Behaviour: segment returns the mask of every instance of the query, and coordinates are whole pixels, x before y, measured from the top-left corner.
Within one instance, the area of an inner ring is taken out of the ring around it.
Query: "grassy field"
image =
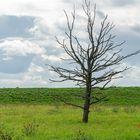
[[[0,140],[140,140],[140,88],[136,87],[130,88],[113,88],[107,89],[103,91],[106,96],[107,94],[109,100],[92,106],[89,118],[89,123],[84,125],[81,121],[82,117],[82,110],[72,107],[67,106],[63,104],[57,100],[53,100],[51,95],[58,95],[62,96],[65,95],[67,101],[78,102],[78,98],[72,98],[72,95],[78,95],[82,93],[84,89],[43,89],[45,88],[37,89],[24,89],[20,88],[12,89],[0,89]]]
[[[140,126],[139,128],[140,120],[140,112],[139,107],[133,106],[129,107],[113,106],[109,107],[99,106],[94,106],[90,114],[90,119],[89,124],[82,124],[81,119],[82,112],[81,110],[65,106],[60,106],[38,105],[0,105],[0,131],[1,135],[7,135],[12,138],[12,140],[140,140]],[[2,139],[5,140],[9,140],[11,139]],[[86,139],[82,139],[83,136]]]

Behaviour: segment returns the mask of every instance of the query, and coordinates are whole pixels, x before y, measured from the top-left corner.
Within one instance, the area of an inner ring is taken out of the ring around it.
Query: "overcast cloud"
[[[73,4],[75,4],[78,19],[76,20],[81,24],[77,24],[76,32],[83,42],[85,40],[86,34],[83,34],[82,30],[84,30],[83,26],[85,25],[85,18],[82,13],[81,8],[82,0],[39,0],[26,0],[22,1],[18,0],[5,0],[0,2],[0,69],[0,87],[64,87],[72,87],[75,85],[71,82],[61,83],[50,83],[48,78],[53,78],[57,76],[57,75],[49,71],[47,64],[60,65],[66,67],[66,63],[63,63],[60,58],[67,57],[63,50],[58,45],[55,40],[55,36],[63,37],[63,35],[66,29],[66,22],[63,10],[65,9],[67,12],[71,12],[73,9]],[[97,28],[100,20],[108,13],[108,19],[113,22],[116,26],[113,32],[117,35],[116,41],[120,42],[125,40],[126,42],[123,53],[127,54],[134,51],[140,49],[140,16],[139,12],[140,6],[140,0],[95,0],[97,7]],[[120,79],[112,82],[113,86],[140,86],[140,55],[137,55],[128,60],[124,61],[124,64],[131,67],[131,69],[123,74],[124,79]]]

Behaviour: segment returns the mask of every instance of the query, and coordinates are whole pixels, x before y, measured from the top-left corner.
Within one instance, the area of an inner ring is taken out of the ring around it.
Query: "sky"
[[[76,84],[72,82],[56,83],[51,83],[48,79],[55,79],[57,75],[49,70],[48,64],[56,66],[60,66],[67,67],[67,63],[63,62],[61,58],[67,57],[64,51],[60,47],[55,40],[55,36],[62,38],[66,30],[66,19],[64,13],[65,9],[69,14],[73,9],[73,5],[75,5],[77,16],[81,21],[79,26],[77,27],[76,32],[79,32],[81,38],[85,38],[85,34],[81,34],[82,25],[84,25],[85,21],[81,6],[84,0],[26,0],[22,1],[18,0],[5,0],[0,2],[0,68],[0,87],[72,87]],[[140,50],[140,16],[139,12],[140,6],[140,0],[92,0],[92,5],[96,4],[97,10],[97,26],[99,26],[98,21],[102,20],[107,13],[108,17],[108,20],[115,24],[115,28],[112,32],[117,36],[116,41],[121,42],[125,40],[126,42],[123,46],[123,54],[128,54],[137,50]],[[122,62],[124,63],[122,64],[132,68],[123,73],[123,78],[116,80],[111,83],[111,86],[140,86],[140,54],[136,55]]]

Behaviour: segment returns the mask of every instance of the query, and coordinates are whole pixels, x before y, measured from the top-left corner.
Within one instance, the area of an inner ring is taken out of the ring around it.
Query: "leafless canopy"
[[[65,38],[68,38],[61,41],[56,37],[56,39],[58,43],[64,50],[70,58],[70,59],[67,60],[70,61],[70,64],[75,64],[75,66],[70,69],[59,67],[51,66],[51,70],[55,72],[59,75],[60,80],[52,80],[50,81],[57,82],[61,82],[69,80],[75,81],[77,84],[86,88],[83,98],[85,102],[83,106],[80,106],[68,103],[68,104],[76,106],[81,108],[84,110],[83,121],[86,122],[88,121],[88,114],[90,105],[94,103],[98,102],[104,99],[105,97],[101,96],[103,97],[98,98],[94,95],[91,95],[91,90],[92,88],[100,85],[104,89],[113,79],[120,78],[119,74],[127,70],[129,68],[127,67],[120,67],[121,61],[129,57],[137,54],[140,53],[140,51],[137,51],[133,53],[127,55],[123,55],[121,54],[122,50],[121,46],[126,42],[122,42],[118,44],[116,44],[114,40],[116,36],[111,33],[113,28],[114,28],[114,24],[109,22],[108,23],[107,16],[105,16],[100,25],[100,27],[99,32],[95,34],[95,30],[96,10],[96,5],[93,10],[92,10],[90,2],[86,0],[83,6],[82,7],[87,19],[86,29],[85,34],[87,34],[87,41],[86,39],[87,46],[83,46],[83,45],[77,35],[75,35],[74,31],[76,16],[75,10],[71,13],[72,19],[71,21],[70,18],[66,12],[67,11],[64,11],[67,21],[67,26],[68,30],[65,34]],[[67,40],[69,41],[67,44]]]
[[[115,45],[114,40],[115,36],[111,34],[111,30],[115,27],[114,26],[113,24],[107,21],[107,16],[105,16],[105,17],[101,23],[101,27],[98,35],[94,33],[94,29],[96,14],[96,5],[93,12],[91,8],[90,2],[85,1],[85,5],[83,5],[83,10],[87,17],[87,31],[84,32],[86,33],[88,32],[88,38],[89,43],[87,47],[83,46],[82,45],[79,40],[77,36],[74,35],[73,31],[76,17],[75,10],[72,14],[72,21],[70,21],[66,11],[65,12],[64,10],[67,21],[68,32],[65,32],[66,37],[69,39],[69,44],[65,43],[65,39],[61,42],[56,36],[56,39],[59,44],[65,51],[69,56],[72,59],[67,59],[72,63],[76,63],[77,65],[78,66],[72,69],[66,69],[61,67],[57,67],[51,66],[51,70],[57,73],[61,79],[62,80],[52,80],[50,81],[58,82],[62,82],[68,80],[77,81],[78,86],[79,85],[86,85],[86,84],[90,74],[91,76],[91,83],[92,87],[95,86],[100,83],[104,83],[103,86],[104,88],[112,79],[121,78],[115,75],[117,75],[128,69],[127,67],[118,70],[113,66],[117,66],[121,64],[121,61],[133,55],[137,55],[140,51],[137,51],[133,53],[124,56],[119,53],[123,50],[119,47],[125,43],[125,42],[120,43]],[[96,76],[98,71],[99,72],[103,73],[102,74],[98,76]]]

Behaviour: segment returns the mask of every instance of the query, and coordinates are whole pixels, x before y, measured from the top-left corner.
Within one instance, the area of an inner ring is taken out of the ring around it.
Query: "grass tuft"
[[[23,135],[27,136],[31,136],[35,135],[39,126],[36,122],[32,121],[34,122],[29,122],[25,124],[24,125],[22,131]]]

